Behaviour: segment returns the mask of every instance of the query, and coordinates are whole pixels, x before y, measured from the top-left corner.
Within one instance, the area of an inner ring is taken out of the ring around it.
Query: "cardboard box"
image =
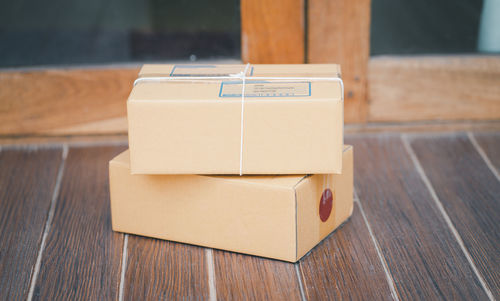
[[[189,65],[144,65],[138,78],[163,77],[176,77],[176,81],[141,82],[134,86],[127,103],[132,174],[240,174],[275,174],[323,174],[340,173],[342,168],[343,122],[343,103],[341,83],[337,81],[313,80],[288,81],[252,80],[257,77],[337,77],[340,71],[339,65],[251,65],[247,72],[244,107],[241,100],[242,85],[240,80],[204,80],[196,79],[183,81],[179,79],[203,76],[226,76],[243,70],[246,65],[215,65],[211,66]]]
[[[109,162],[112,223],[113,230],[123,232],[266,257],[293,262],[297,261],[348,218],[352,214],[353,204],[353,147],[345,146],[343,153],[344,172],[339,175],[323,175],[241,176],[161,175],[130,175],[129,152],[124,152]]]

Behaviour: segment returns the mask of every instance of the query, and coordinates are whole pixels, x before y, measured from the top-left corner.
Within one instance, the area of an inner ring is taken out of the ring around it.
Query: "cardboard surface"
[[[326,175],[242,176],[160,175],[130,175],[129,151],[125,151],[109,162],[112,222],[113,230],[249,254],[294,262],[305,254],[351,215],[353,203],[352,188],[352,147],[344,147],[343,161],[346,174],[336,175]],[[327,188],[335,192],[331,212],[325,222],[321,221],[319,211],[321,195]]]
[[[133,174],[238,174],[240,170],[241,121],[241,82],[237,80],[195,80],[191,81],[142,82],[134,86],[127,103],[128,113],[131,170]],[[340,83],[329,81],[273,82],[251,81],[252,76],[336,77],[340,71],[339,65],[252,65],[247,74],[243,119],[242,173],[247,174],[319,174],[340,173],[342,169],[343,121],[343,103]],[[140,72],[140,77],[163,76],[176,76],[180,77],[226,75],[236,73],[244,69],[244,65],[195,66],[177,65],[145,65]]]
[[[341,175],[311,175],[298,184],[296,188],[297,202],[297,255],[299,259],[304,255],[320,241],[324,239],[334,229],[341,225],[352,214],[353,206],[352,200],[353,196],[353,146],[347,146],[344,148],[343,161],[343,170]],[[327,220],[323,222],[318,218],[321,197],[326,188],[332,190],[332,210]]]

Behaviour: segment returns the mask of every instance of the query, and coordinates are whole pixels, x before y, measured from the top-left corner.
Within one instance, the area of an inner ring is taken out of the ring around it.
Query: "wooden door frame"
[[[451,124],[462,124],[456,127],[460,130],[477,127],[479,121],[486,127],[498,128],[500,121],[500,56],[473,55],[463,56],[405,56],[369,57],[370,0],[241,0],[242,58],[243,62],[260,63],[339,63],[343,66],[343,78],[346,86],[345,109],[345,122],[354,125],[350,129],[391,130],[394,124],[406,123],[403,127],[425,128],[428,124],[433,130],[441,124],[444,129],[449,130]],[[101,66],[94,68],[61,68],[0,70],[0,137],[10,137],[32,135],[84,135],[127,134],[126,109],[126,100],[138,71],[138,66],[115,67]],[[468,127],[472,120],[477,123]]]

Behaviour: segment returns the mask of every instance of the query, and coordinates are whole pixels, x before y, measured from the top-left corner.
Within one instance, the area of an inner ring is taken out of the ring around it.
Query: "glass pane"
[[[411,0],[372,0],[371,43],[371,55],[392,54],[432,54],[488,52],[500,52],[500,0],[474,0],[421,0],[417,1]]]
[[[210,1],[190,0],[163,1],[159,0],[56,0],[40,1],[36,0],[14,1],[0,0],[0,67],[76,64],[92,64],[134,62],[218,58],[240,58],[240,25],[239,0],[214,0]]]

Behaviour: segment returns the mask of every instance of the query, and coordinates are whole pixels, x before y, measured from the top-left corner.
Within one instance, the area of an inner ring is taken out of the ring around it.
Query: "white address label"
[[[311,96],[311,86],[310,82],[246,82],[245,87],[245,97],[300,97]],[[219,97],[242,97],[242,83],[238,80],[233,82],[222,82],[220,90]]]

